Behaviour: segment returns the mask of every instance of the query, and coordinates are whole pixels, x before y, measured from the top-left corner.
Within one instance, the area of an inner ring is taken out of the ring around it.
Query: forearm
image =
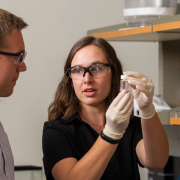
[[[111,144],[98,137],[98,138],[95,143],[89,151],[81,158],[69,172],[67,176],[67,180],[74,180],[72,179],[81,180],[85,180],[83,179],[90,180],[98,180],[100,179],[102,175],[117,147],[117,144]]]
[[[157,169],[162,168],[164,167],[167,161],[169,154],[169,146],[168,141],[165,130],[164,129],[156,113],[155,114],[151,119],[141,119],[142,128],[143,136],[144,143],[145,153],[146,164],[147,168],[153,169]]]

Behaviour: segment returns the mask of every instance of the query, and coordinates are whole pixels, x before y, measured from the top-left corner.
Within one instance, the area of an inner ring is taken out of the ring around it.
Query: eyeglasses
[[[82,80],[86,73],[86,72],[90,72],[88,73],[95,78],[100,78],[104,76],[106,74],[110,72],[111,72],[111,67],[110,69],[111,65],[109,64],[99,63],[86,67],[76,66],[72,67],[67,70],[69,74],[70,78],[80,80]]]
[[[14,64],[15,64],[19,66],[22,65],[22,64],[24,61],[27,54],[27,52],[26,51],[22,51],[17,53],[12,53],[0,51],[0,54],[12,56],[13,57],[9,60]]]

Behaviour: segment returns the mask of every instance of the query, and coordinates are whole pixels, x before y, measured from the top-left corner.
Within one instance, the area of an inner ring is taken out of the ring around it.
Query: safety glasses
[[[0,54],[5,55],[11,56],[13,57],[9,60],[14,64],[17,64],[18,66],[22,65],[22,64],[24,61],[27,54],[27,52],[26,51],[22,51],[17,53],[12,53],[0,51]]]
[[[109,64],[101,63],[98,63],[94,64],[90,66],[86,67],[76,66],[72,67],[67,70],[70,77],[70,78],[80,80],[82,80],[86,73],[87,72],[89,72],[90,75],[94,77],[92,78],[100,78],[104,76],[108,73],[111,72],[111,65]]]

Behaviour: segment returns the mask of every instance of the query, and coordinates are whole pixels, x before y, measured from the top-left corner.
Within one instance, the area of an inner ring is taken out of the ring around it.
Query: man
[[[13,89],[16,84],[17,79],[18,81],[19,73],[25,71],[26,71],[26,66],[24,62],[24,61],[26,54],[25,47],[23,39],[21,32],[21,30],[28,26],[22,19],[9,12],[2,9],[0,9],[0,97],[6,97],[10,96],[13,92]],[[14,180],[14,162],[12,153],[8,138],[5,132],[1,123],[0,121],[0,180]]]

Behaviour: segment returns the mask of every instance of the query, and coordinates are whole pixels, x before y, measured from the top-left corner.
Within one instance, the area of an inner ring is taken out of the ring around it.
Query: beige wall
[[[27,66],[27,72],[21,73],[12,96],[1,100],[0,105],[0,118],[9,137],[13,152],[15,161],[15,165],[42,165],[42,145],[41,143],[43,124],[47,119],[47,108],[53,98],[55,90],[63,74],[63,66],[68,53],[73,44],[82,37],[86,35],[87,30],[100,27],[123,23],[124,21],[122,13],[122,0],[93,0],[89,1],[81,0],[52,0],[54,1],[46,0],[1,0],[1,8],[8,10],[23,18],[30,25],[27,29],[23,31],[24,38],[26,46],[27,54],[26,62]],[[158,43],[152,43],[118,42],[110,42],[116,50],[119,58],[121,59],[125,70],[138,71],[152,78],[156,87],[155,94],[158,94]],[[143,179],[146,179],[146,173]]]

